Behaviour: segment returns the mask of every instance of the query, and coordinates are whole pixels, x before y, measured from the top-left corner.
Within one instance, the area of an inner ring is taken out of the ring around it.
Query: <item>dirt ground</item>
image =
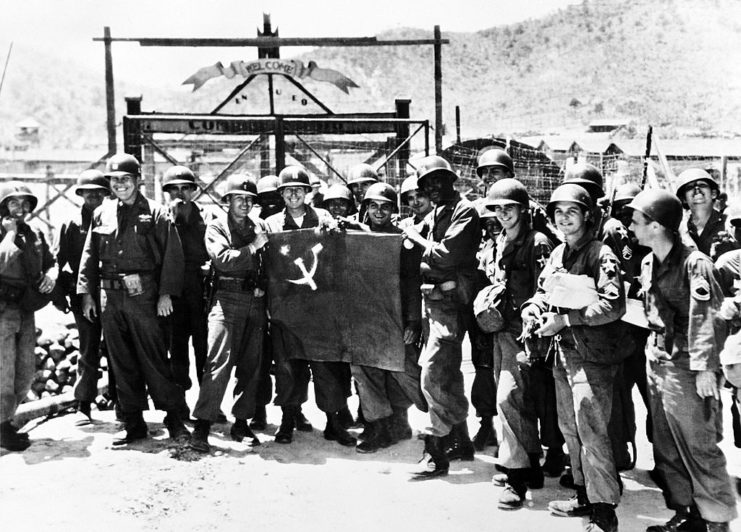
[[[170,443],[162,423],[163,412],[145,412],[152,438],[122,449],[110,445],[118,426],[111,411],[93,412],[96,423],[91,426],[76,428],[72,414],[31,422],[26,426],[33,444],[25,453],[0,453],[0,530],[125,531],[199,531],[286,530],[419,531],[505,530],[522,531],[581,531],[581,519],[553,517],[546,511],[549,500],[571,497],[571,492],[560,487],[557,479],[547,478],[545,488],[529,492],[527,506],[519,511],[501,511],[495,505],[501,490],[490,483],[496,461],[491,447],[472,462],[453,462],[449,477],[418,483],[409,482],[410,474],[422,469],[422,442],[415,438],[368,456],[322,439],[325,419],[311,398],[303,410],[316,429],[311,433],[297,433],[291,445],[274,444],[273,435],[280,420],[280,409],[268,406],[269,429],[258,434],[263,444],[253,449],[229,439],[229,424],[215,426],[211,438],[212,452],[204,456]],[[671,514],[646,472],[653,467],[650,448],[643,431],[639,429],[637,468],[622,474],[625,490],[618,512],[621,531],[643,531],[649,525],[664,522]],[[741,477],[741,453],[728,436],[722,443],[732,475]],[[426,415],[411,409],[409,417],[416,434],[426,426]],[[464,371],[469,388],[474,369],[466,359]],[[636,393],[639,415],[638,426],[642,428],[645,414]],[[478,422],[471,411],[468,427],[474,432]],[[187,399],[192,408],[197,398],[193,389]],[[741,520],[735,520],[730,529],[741,532]],[[730,415],[725,415],[726,435],[730,435]],[[351,410],[356,411],[357,397],[351,398]],[[223,410],[229,412],[228,395]]]

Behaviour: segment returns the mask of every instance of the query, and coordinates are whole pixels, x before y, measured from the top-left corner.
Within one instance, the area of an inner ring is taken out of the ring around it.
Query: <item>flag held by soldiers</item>
[[[269,276],[269,307],[275,342],[289,357],[321,361],[341,361],[395,371],[404,371],[404,352],[399,273],[401,241],[400,235],[361,233],[318,233],[312,229],[270,234],[265,266]]]

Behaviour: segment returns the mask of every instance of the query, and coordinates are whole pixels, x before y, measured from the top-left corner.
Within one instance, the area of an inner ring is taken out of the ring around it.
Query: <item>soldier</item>
[[[400,220],[399,227],[403,229],[409,225],[416,225],[421,224],[426,216],[433,208],[431,201],[417,186],[417,178],[415,174],[411,174],[402,182],[400,194],[402,203],[406,204],[412,212],[412,216]]]
[[[419,263],[409,249],[401,251],[400,280],[404,334],[404,371],[398,372],[362,365],[351,365],[352,373],[356,381],[366,423],[363,431],[359,437],[356,449],[358,453],[372,453],[402,440],[412,438],[412,431],[408,419],[408,409],[413,404],[423,411],[427,410],[425,399],[420,388],[419,343],[421,331],[421,303]],[[392,224],[392,215],[397,209],[397,195],[393,187],[385,183],[375,183],[368,188],[364,198],[371,232],[401,234],[402,230]]]
[[[435,469],[418,473],[413,479],[422,480],[448,475],[449,459],[445,452],[449,441],[455,438],[461,454],[474,454],[466,423],[468,407],[461,370],[462,354],[461,344],[466,330],[462,327],[473,300],[473,287],[476,275],[476,254],[481,238],[478,213],[472,204],[461,197],[452,185],[457,177],[446,160],[438,156],[429,156],[420,161],[417,172],[419,186],[436,206],[424,221],[429,236],[425,239],[415,227],[404,228],[404,236],[423,250],[422,261],[424,314],[428,325],[429,336],[420,359],[422,370],[422,390],[429,406],[431,428],[425,439],[425,451],[430,454]]]
[[[504,178],[492,185],[487,196],[487,207],[494,212],[502,228],[495,247],[496,254],[493,260],[487,262],[486,276],[494,286],[502,287],[499,308],[503,321],[501,330],[494,331],[493,372],[497,386],[497,408],[502,424],[502,443],[499,450],[499,463],[508,470],[505,488],[499,499],[498,506],[503,509],[516,509],[522,506],[528,486],[543,487],[543,472],[539,461],[541,450],[538,434],[538,420],[532,392],[531,369],[519,338],[522,332],[520,306],[535,293],[539,276],[551,252],[552,244],[545,235],[531,228],[529,217],[530,198],[524,185],[515,179]]]
[[[564,236],[565,242],[554,249],[540,277],[536,294],[525,305],[522,312],[523,325],[529,329],[538,323],[535,334],[552,338],[549,355],[553,357],[559,425],[567,444],[577,494],[571,500],[549,502],[549,510],[556,515],[573,516],[590,515],[584,530],[592,532],[615,532],[618,526],[615,508],[620,498],[618,478],[608,433],[614,381],[618,365],[623,356],[619,349],[623,338],[620,317],[625,312],[624,291],[618,260],[608,246],[598,241],[591,230],[593,203],[587,191],[579,185],[565,184],[555,190],[547,207],[548,214]]]
[[[725,334],[725,324],[719,312],[723,299],[719,276],[708,257],[683,243],[678,234],[682,217],[681,202],[666,190],[647,190],[637,195],[629,206],[633,211],[631,228],[641,244],[653,250],[642,262],[641,281],[651,334],[647,348],[649,383],[654,428],[653,441],[656,467],[661,477],[667,503],[677,513],[666,524],[648,527],[647,532],[686,530],[728,531],[728,523],[738,515],[723,453],[717,444],[721,437],[719,382],[721,377],[719,354]],[[689,189],[686,194],[688,201],[704,192]],[[710,186],[699,187],[709,192]]]
[[[61,226],[56,241],[56,255],[59,272],[58,283],[69,297],[70,307],[78,330],[80,355],[78,361],[77,379],[74,390],[74,396],[77,401],[77,413],[76,425],[80,426],[92,423],[91,406],[97,395],[98,369],[99,371],[102,326],[98,314],[90,322],[82,313],[82,298],[76,292],[76,285],[83,248],[95,210],[110,193],[109,182],[99,170],[84,170],[78,178],[75,193],[83,198],[83,206],[74,215]],[[109,364],[108,373],[109,377],[108,382],[109,392],[115,396],[115,382],[113,378],[112,364]],[[99,300],[95,305],[99,310]]]
[[[229,434],[234,440],[240,442],[247,438],[252,446],[261,444],[245,420],[255,415],[256,397],[261,376],[260,372],[266,316],[264,297],[265,280],[260,250],[267,244],[264,221],[250,214],[257,197],[256,184],[244,176],[231,176],[221,201],[229,205],[227,217],[214,220],[209,223],[205,235],[206,248],[215,273],[208,317],[208,356],[196,406],[193,413],[196,421],[190,447],[200,452],[209,452],[208,436],[211,424],[218,419],[219,409],[232,372],[235,367],[234,403],[231,411],[235,418]]]
[[[346,183],[349,189],[352,191],[358,211],[357,221],[364,223],[365,211],[363,205],[363,199],[368,188],[374,183],[378,182],[378,173],[368,164],[364,163],[360,163],[349,169]]]
[[[341,184],[334,184],[329,187],[324,196],[321,208],[325,209],[336,219],[342,219],[356,212],[355,205],[353,199],[353,195],[349,188]]]
[[[0,447],[10,451],[23,451],[30,446],[28,434],[19,432],[12,422],[18,406],[25,399],[31,385],[36,368],[34,351],[36,338],[35,317],[34,312],[49,302],[49,297],[56,284],[57,272],[54,259],[42,232],[28,224],[26,218],[38,205],[38,198],[32,194],[28,187],[18,182],[10,182],[0,187]]]
[[[264,326],[263,351],[260,369],[260,381],[256,397],[255,413],[249,424],[250,428],[254,430],[265,430],[267,426],[266,406],[270,403],[273,393],[273,387],[270,373],[272,364],[273,356],[272,342],[270,333],[269,320]],[[284,207],[283,200],[277,190],[279,183],[278,177],[274,175],[268,175],[259,179],[256,186],[257,196],[256,204],[253,208],[252,215],[259,213],[260,219],[265,220],[270,216],[281,211]]]
[[[567,170],[562,184],[572,183],[583,187],[589,194],[594,206],[592,216],[594,222],[591,229],[597,239],[608,245],[618,259],[625,279],[630,282],[638,275],[639,263],[637,253],[630,239],[627,229],[617,218],[609,216],[608,211],[600,206],[599,201],[605,197],[603,176],[599,169],[588,163],[576,163]],[[615,379],[615,389],[613,395],[613,404],[609,428],[614,457],[619,471],[633,469],[635,458],[635,421],[631,395],[625,395],[624,364],[620,364]],[[636,347],[634,342],[628,340],[622,348],[626,358],[641,346]],[[630,375],[629,380],[641,377]],[[629,445],[633,451],[632,457],[628,449]]]
[[[204,243],[204,237],[209,217],[199,205],[193,202],[193,196],[198,189],[195,176],[189,168],[182,166],[173,166],[166,171],[163,178],[162,190],[170,196],[169,209],[181,242],[185,259],[185,265],[182,295],[173,299],[173,311],[170,317],[170,338],[169,342],[170,362],[174,381],[187,391],[192,385],[189,375],[189,339],[192,341],[197,379],[201,382],[206,362],[207,342],[207,317],[203,302],[204,280],[204,272],[209,258]],[[183,418],[189,418],[189,410],[182,412]]]
[[[730,236],[726,231],[726,215],[722,214],[714,208],[714,202],[720,192],[718,183],[707,171],[697,168],[692,168],[682,172],[678,177],[676,193],[682,204],[690,212],[680,227],[680,233],[694,242],[698,250],[716,260],[722,253],[738,247],[737,243],[729,242]]]
[[[276,369],[276,394],[275,403],[283,408],[281,424],[275,436],[275,442],[287,444],[292,442],[294,429],[311,431],[312,427],[301,412],[301,404],[306,401],[311,368],[314,379],[314,384],[317,406],[327,415],[327,424],[324,434],[325,439],[337,442],[345,446],[354,446],[357,440],[343,427],[339,412],[346,406],[347,387],[346,383],[347,363],[335,361],[311,361],[291,357],[293,346],[287,345],[287,340],[276,327],[272,328]],[[323,209],[314,208],[304,202],[311,189],[308,173],[299,166],[288,166],[279,173],[280,183],[278,189],[286,205],[284,211],[270,216],[266,221],[268,232],[277,232],[317,227],[332,223],[332,216]]]
[[[82,312],[91,322],[98,314],[95,300],[100,293],[100,319],[116,377],[117,394],[124,421],[124,430],[114,437],[113,445],[124,445],[149,436],[142,412],[148,407],[147,391],[152,398],[156,408],[167,412],[164,422],[171,438],[181,440],[190,435],[180,416],[186,407],[183,388],[174,381],[167,357],[168,328],[167,318],[172,312],[172,297],[179,295],[182,287],[184,258],[178,234],[166,210],[138,192],[141,179],[139,162],[131,155],[123,153],[112,156],[107,162],[106,173],[116,199],[105,203],[95,211],[86,240],[80,264],[77,293],[82,295]]]

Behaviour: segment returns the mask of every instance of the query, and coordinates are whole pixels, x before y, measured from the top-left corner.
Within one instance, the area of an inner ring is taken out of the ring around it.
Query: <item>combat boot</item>
[[[135,413],[122,413],[124,426],[122,430],[115,434],[113,440],[112,445],[117,446],[126,445],[135,441],[148,438],[148,428],[146,423],[144,420],[141,412],[137,412]]]
[[[246,419],[236,419],[230,430],[230,436],[234,441],[241,442],[246,438],[250,439],[249,444],[251,446],[259,446],[260,442],[258,438],[248,426]]]
[[[190,432],[184,424],[178,411],[172,410],[168,412],[163,421],[169,433],[171,440],[186,441],[190,438]]]
[[[191,440],[189,443],[190,448],[198,452],[207,453],[210,451],[210,446],[208,442],[208,437],[210,430],[211,423],[206,420],[196,419],[194,426],[194,430],[192,434]]]
[[[430,455],[430,461],[434,466],[432,470],[426,470],[421,472],[415,473],[411,479],[413,481],[418,481],[427,480],[448,475],[449,469],[449,461],[446,454],[443,443],[443,438],[431,435],[426,435],[424,452]]]
[[[549,502],[548,507],[549,511],[554,515],[566,517],[578,517],[590,515],[592,510],[592,506],[589,501],[587,495],[585,486],[575,486],[576,493],[570,500],[558,500]]]
[[[677,511],[671,519],[662,525],[655,525],[647,527],[646,532],[704,532],[707,530],[705,522],[697,511],[697,509],[684,508]]]
[[[29,440],[18,435],[17,430],[12,425],[10,421],[0,423],[0,446],[8,451],[21,452],[27,449],[30,445]]]
[[[584,529],[585,532],[618,532],[618,520],[615,511],[615,505],[604,503],[593,503],[589,520]]]
[[[282,418],[280,426],[275,435],[275,443],[290,444],[293,438],[293,432],[295,428],[296,408],[292,406],[282,406]]]
[[[397,443],[402,440],[408,440],[412,438],[412,429],[408,420],[408,409],[402,408],[395,408],[390,418],[388,418],[388,427],[390,436],[393,444]]]
[[[467,424],[464,421],[453,426],[451,431],[447,438],[446,454],[449,461],[455,460],[468,461],[473,461],[475,452],[474,448],[469,436]]]
[[[356,446],[357,441],[347,430],[342,427],[339,416],[337,412],[327,413],[327,424],[324,433],[324,439],[331,441],[337,441],[340,445],[347,446]]]
[[[544,464],[542,466],[544,474],[549,477],[557,477],[561,475],[565,466],[565,455],[563,451],[560,447],[552,447],[547,450]]]
[[[295,427],[297,431],[304,432],[312,432],[313,428],[312,424],[307,420],[302,411],[302,407],[300,405],[296,407],[295,420]]]
[[[498,508],[506,510],[512,510],[521,508],[525,500],[525,496],[527,491],[527,486],[524,480],[528,474],[528,469],[510,469],[507,474],[507,480],[505,484],[504,489],[498,501]]]
[[[356,447],[356,451],[362,454],[373,453],[382,448],[386,448],[390,446],[392,441],[389,435],[388,426],[385,418],[373,421],[367,421],[363,431],[360,435]]]
[[[265,405],[256,405],[255,413],[249,424],[249,427],[254,430],[259,430],[257,431],[265,430],[267,426],[266,409]]]
[[[531,466],[527,471],[527,475],[525,481],[529,489],[541,489],[544,485],[544,475],[543,470],[540,464],[540,453],[529,453],[529,457]]]
[[[497,435],[496,431],[493,425],[493,416],[482,416],[480,419],[480,426],[473,439],[473,445],[476,451],[480,452],[485,450],[486,446],[498,446]]]
[[[29,434],[26,432],[20,432],[18,427],[17,427],[11,422],[10,421],[10,426],[11,428],[15,433],[17,437],[23,440],[28,441],[29,441]]]
[[[705,523],[707,532],[730,532],[730,528],[728,522],[714,522],[706,521]]]
[[[341,424],[343,428],[348,429],[353,427],[355,423],[352,415],[346,403],[338,412],[340,419]]]
[[[91,415],[91,402],[80,401],[77,407],[77,411],[75,415],[74,424],[77,427],[86,426],[92,424],[93,422]]]

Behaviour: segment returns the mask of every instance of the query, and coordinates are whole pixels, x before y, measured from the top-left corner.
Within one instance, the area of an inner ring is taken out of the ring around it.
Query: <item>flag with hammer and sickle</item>
[[[270,234],[267,251],[266,270],[269,276],[268,295],[274,348],[282,350],[288,357],[320,361],[340,361],[395,371],[404,371],[404,352],[400,286],[400,263],[401,235],[356,232],[320,233],[307,229]]]

